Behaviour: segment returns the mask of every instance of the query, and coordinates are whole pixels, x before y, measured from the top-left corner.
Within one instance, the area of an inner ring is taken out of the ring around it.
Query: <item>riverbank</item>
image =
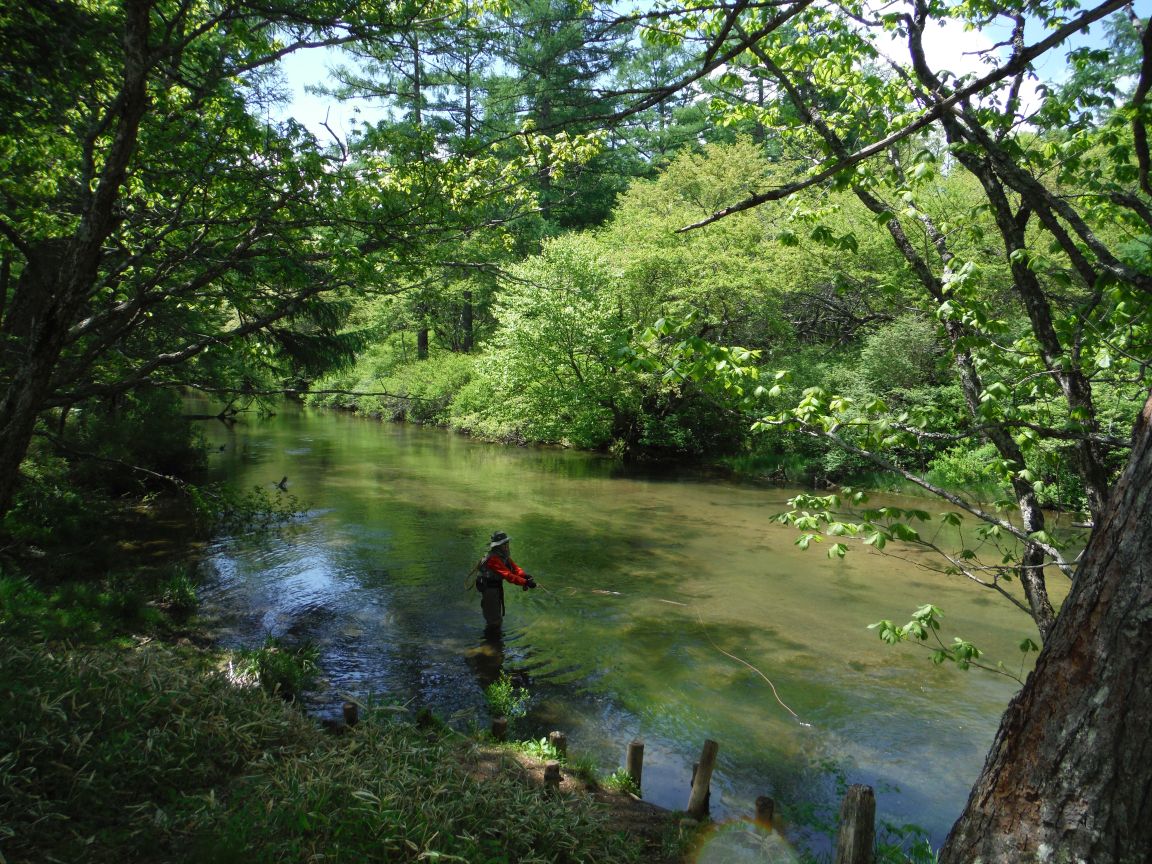
[[[119,647],[25,644],[0,636],[0,679],[5,682],[0,718],[4,770],[0,776],[0,852],[7,861],[246,861],[385,860],[679,862],[689,831],[670,815],[635,803],[624,794],[589,789],[571,779],[558,791],[547,791],[533,781],[539,766],[507,749],[439,727],[418,728],[403,712],[387,708],[365,711],[357,725],[334,734],[282,700],[239,678],[227,653],[143,639]]]

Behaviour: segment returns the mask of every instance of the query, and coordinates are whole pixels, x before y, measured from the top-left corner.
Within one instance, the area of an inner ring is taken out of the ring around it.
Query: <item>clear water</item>
[[[591,757],[605,773],[622,765],[629,741],[645,741],[644,798],[673,810],[686,807],[692,766],[706,737],[720,743],[710,806],[718,819],[750,816],[757,795],[771,795],[787,813],[784,829],[799,838],[804,808],[835,807],[837,781],[874,786],[880,818],[922,826],[939,845],[962,807],[1016,683],[995,675],[934,667],[923,650],[886,647],[866,625],[885,617],[902,621],[923,602],[943,607],[951,635],[968,637],[993,657],[1019,663],[1018,640],[1032,631],[1023,615],[959,579],[934,576],[910,561],[855,547],[843,561],[829,561],[822,548],[798,550],[795,530],[770,521],[796,490],[765,488],[676,471],[631,468],[608,458],[557,450],[490,445],[441,431],[289,407],[277,416],[209,427],[215,475],[242,488],[273,486],[282,476],[307,513],[269,536],[218,537],[203,557],[203,600],[226,646],[257,646],[268,635],[319,643],[326,686],[309,707],[332,717],[348,695],[430,708],[463,728],[489,724],[482,689],[503,670],[518,674],[532,692],[532,710],[519,731],[524,738],[566,730],[571,751]],[[466,575],[498,528],[512,535],[511,554],[542,586],[531,593],[509,587],[503,638],[485,640],[478,593],[464,589]]]

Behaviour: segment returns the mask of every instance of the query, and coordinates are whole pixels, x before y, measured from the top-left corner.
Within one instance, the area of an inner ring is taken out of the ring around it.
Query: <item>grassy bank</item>
[[[68,647],[24,643],[2,636],[0,650],[0,852],[8,862],[218,862],[385,861],[546,862],[668,860],[668,852],[610,822],[611,811],[584,794],[548,793],[526,780],[515,759],[494,758],[492,749],[446,730],[420,729],[389,712],[371,712],[348,734],[333,735],[277,697],[235,680],[221,654],[151,642],[124,647]]]

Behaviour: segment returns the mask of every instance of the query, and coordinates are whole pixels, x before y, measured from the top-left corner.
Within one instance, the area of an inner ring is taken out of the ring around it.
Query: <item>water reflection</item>
[[[504,671],[527,676],[533,706],[523,733],[537,738],[551,729],[566,730],[571,748],[610,771],[622,763],[628,741],[645,740],[645,799],[669,808],[685,807],[692,764],[705,737],[721,742],[713,784],[713,813],[722,818],[748,815],[759,795],[771,795],[781,809],[832,800],[837,780],[874,785],[882,817],[924,824],[939,843],[966,798],[1014,685],[934,667],[912,651],[887,649],[865,625],[906,615],[925,601],[944,607],[947,625],[996,657],[1010,657],[1029,624],[955,580],[940,580],[905,562],[858,549],[841,562],[795,548],[793,530],[770,522],[792,492],[708,479],[684,471],[639,469],[587,454],[486,445],[452,434],[332,414],[288,411],[276,418],[246,420],[219,430],[214,471],[244,489],[289,477],[290,491],[313,509],[273,537],[221,537],[205,560],[204,602],[219,618],[223,643],[251,647],[270,635],[312,639],[320,645],[327,689],[311,707],[337,717],[345,698],[410,702],[467,723],[487,724],[484,689]],[[537,591],[508,590],[503,632],[485,634],[478,593],[466,585],[468,574],[495,525],[517,538],[516,561],[539,580]]]

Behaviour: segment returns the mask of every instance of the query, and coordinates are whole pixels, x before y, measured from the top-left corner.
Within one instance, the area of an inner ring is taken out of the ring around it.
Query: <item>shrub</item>
[[[486,687],[484,693],[489,709],[493,715],[507,717],[509,721],[526,716],[531,697],[527,689],[517,686],[509,675],[505,672],[501,672],[499,679]]]
[[[201,433],[185,416],[182,398],[177,391],[159,388],[151,388],[127,393],[111,402],[73,411],[64,437],[68,445],[82,455],[74,462],[73,479],[82,485],[100,487],[115,493],[140,490],[155,484],[156,475],[183,477],[203,467],[206,457]],[[125,471],[125,465],[142,468],[142,472]]]
[[[949,488],[968,489],[974,491],[997,492],[1002,488],[998,480],[998,474],[990,471],[990,466],[999,460],[999,455],[994,445],[987,443],[977,447],[965,446],[953,448],[934,458],[930,463],[928,476],[931,482]]]
[[[106,510],[94,496],[75,486],[69,478],[69,465],[64,459],[47,452],[44,446],[34,446],[21,466],[21,482],[17,490],[12,507],[3,519],[3,532],[21,544],[46,547],[58,544],[72,546],[88,542],[105,516]]]
[[[161,587],[161,600],[173,614],[187,615],[195,610],[199,604],[195,584],[187,572],[182,571],[174,574],[164,581]]]

